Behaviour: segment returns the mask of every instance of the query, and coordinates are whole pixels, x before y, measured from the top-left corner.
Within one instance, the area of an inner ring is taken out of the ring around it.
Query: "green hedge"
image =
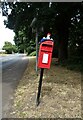
[[[34,51],[27,56],[36,56],[36,51]]]

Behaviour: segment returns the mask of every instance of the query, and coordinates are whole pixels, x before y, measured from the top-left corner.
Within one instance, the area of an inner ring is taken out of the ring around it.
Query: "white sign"
[[[42,63],[48,63],[48,54],[45,54],[44,52],[43,56]]]

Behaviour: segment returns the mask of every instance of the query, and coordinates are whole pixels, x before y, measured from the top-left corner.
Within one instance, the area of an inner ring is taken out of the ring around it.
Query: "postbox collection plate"
[[[48,54],[44,53],[43,56],[42,63],[48,63]]]

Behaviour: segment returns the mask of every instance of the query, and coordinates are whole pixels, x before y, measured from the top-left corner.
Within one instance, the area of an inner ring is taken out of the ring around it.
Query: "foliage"
[[[27,56],[36,56],[36,51],[34,51]]]
[[[18,51],[18,49],[16,45],[12,45],[12,49],[14,53],[17,53]]]
[[[16,46],[11,44],[11,42],[6,41],[2,49],[5,50],[6,50],[7,53],[10,54],[13,52],[16,53],[18,50]]]
[[[72,57],[71,55],[68,60],[63,63],[62,61],[60,64],[61,66],[65,67],[70,70],[78,71],[79,72],[83,72],[83,57],[81,56],[76,56],[74,53]]]
[[[61,59],[66,59],[68,55],[68,47],[69,47],[71,51],[72,47],[74,52],[77,49],[78,52],[78,46],[76,49],[76,44],[79,44],[79,48],[82,48],[82,44],[81,46],[83,34],[82,35],[83,24],[83,20],[82,22],[83,16],[83,7],[81,2],[79,3],[61,3],[53,2],[51,5],[51,7],[49,7],[49,2],[36,2],[38,3],[32,2],[16,2],[15,4],[13,3],[5,3],[5,1],[2,5],[3,12],[4,10],[7,15],[7,9],[5,10],[4,8],[8,5],[11,10],[11,14],[8,14],[7,18],[9,18],[5,22],[6,27],[7,27],[14,30],[15,34],[15,36],[14,40],[19,49],[19,50],[24,51],[24,49],[28,50],[29,52],[30,48],[29,46],[31,46],[32,49],[30,42],[32,39],[35,45],[35,36],[36,28],[38,31],[38,35],[39,39],[44,36],[49,32],[52,34],[52,37],[55,41],[56,46],[58,53],[58,57]],[[34,19],[35,18],[36,18],[36,22],[31,26],[31,24]],[[80,37],[80,42],[76,39],[79,39]],[[57,53],[55,52],[54,52],[55,54]],[[54,49],[55,51],[55,48]]]
[[[83,29],[83,23],[82,19],[83,17],[82,13],[81,13],[77,15],[78,17],[76,21],[75,18],[73,19],[72,26],[70,29],[70,33],[69,42],[69,48],[72,55],[75,54],[73,55],[79,56],[77,55],[81,56],[82,54],[81,50],[82,52],[83,50],[83,31],[82,33]]]
[[[26,50],[28,54],[28,55],[34,51],[36,50],[35,43],[35,41],[31,40],[27,43],[27,49]]]

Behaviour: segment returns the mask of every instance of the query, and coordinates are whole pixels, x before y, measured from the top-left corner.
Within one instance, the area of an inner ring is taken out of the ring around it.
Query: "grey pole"
[[[37,66],[38,60],[38,32],[36,27],[36,73],[38,70]]]

